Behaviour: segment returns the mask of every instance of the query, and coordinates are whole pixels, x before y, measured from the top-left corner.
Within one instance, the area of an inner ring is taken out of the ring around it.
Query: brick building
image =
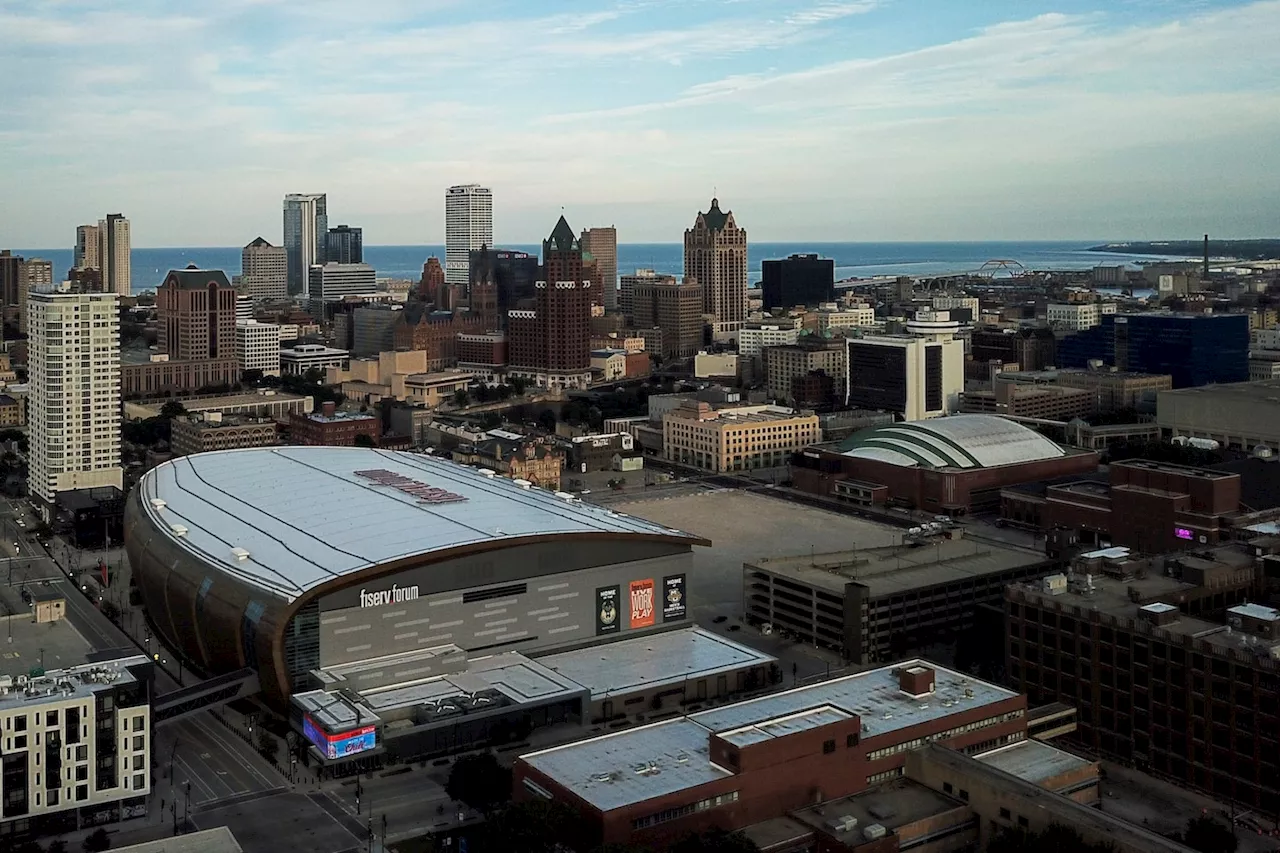
[[[1082,389],[1052,386],[1043,386],[1001,382],[997,380],[992,391],[976,391],[963,393],[960,398],[960,412],[965,413],[995,414],[1013,417],[1065,421],[1084,417],[1094,412],[1097,408],[1094,395]]]
[[[453,460],[460,463],[487,468],[512,479],[523,480],[540,487],[559,491],[561,474],[565,467],[566,453],[549,439],[511,438],[490,435],[476,442],[459,446],[452,453]]]
[[[122,363],[121,368],[122,394],[150,394],[193,391],[203,387],[233,385],[240,380],[240,363],[236,354],[236,291],[222,270],[201,270],[193,266],[181,270],[171,270],[157,291],[158,347],[162,354],[144,362]]]
[[[486,332],[487,325],[483,317],[460,311],[449,312],[432,310],[425,302],[411,302],[406,304],[394,328],[393,341],[396,350],[420,350],[428,353],[428,371],[437,371],[456,366],[459,360],[458,351],[458,338],[459,334],[480,335]]]
[[[438,258],[431,255],[424,263],[417,296],[419,301],[439,305],[443,290],[446,280],[443,268]]]
[[[354,446],[358,436],[364,435],[376,445],[381,435],[381,426],[378,418],[365,413],[337,412],[334,402],[325,402],[320,412],[290,415],[290,436],[294,444],[314,446]]]
[[[508,351],[512,373],[528,380],[540,387],[585,388],[591,381],[590,326],[593,283],[584,277],[582,250],[579,241],[565,219],[561,217],[551,235],[543,244],[543,279],[536,284],[533,310],[513,310],[508,313]]]
[[[267,418],[239,417],[223,417],[222,412],[207,412],[202,415],[176,418],[171,421],[171,449],[174,457],[195,453],[238,448],[271,446],[279,443],[277,421]]]

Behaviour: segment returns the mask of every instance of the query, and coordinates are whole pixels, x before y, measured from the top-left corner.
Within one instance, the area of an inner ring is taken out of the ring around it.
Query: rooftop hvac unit
[[[159,510],[163,509],[167,505],[166,501],[160,498],[153,498],[150,500],[150,504],[154,509]]]
[[[864,837],[869,841],[876,840],[882,838],[886,835],[886,830],[884,826],[880,824],[870,824],[864,828],[863,833]]]
[[[851,831],[856,828],[858,821],[855,817],[848,815],[844,815],[828,821],[828,826],[836,833]]]
[[[234,560],[238,562],[247,560],[250,555],[249,551],[240,547],[231,548],[231,555]]]
[[[188,533],[188,529],[185,525],[177,524],[171,525],[171,530],[175,536],[180,538],[185,537]]]

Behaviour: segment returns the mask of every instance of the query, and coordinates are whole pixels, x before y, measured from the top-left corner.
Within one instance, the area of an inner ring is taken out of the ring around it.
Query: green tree
[[[272,764],[276,764],[277,758],[278,742],[274,736],[264,728],[258,726],[257,735],[257,743],[256,748],[260,755],[265,759]]]
[[[187,411],[181,402],[175,400],[171,400],[164,403],[160,410],[160,417],[168,420],[185,415]]]
[[[454,404],[458,407],[465,407],[469,401],[469,395],[466,389],[460,389],[455,392],[453,399]]]
[[[512,780],[511,771],[500,764],[492,752],[464,755],[453,763],[445,787],[446,793],[452,798],[480,811],[487,816],[493,813],[497,806],[510,800]]]
[[[672,853],[759,853],[759,847],[743,835],[716,828],[701,833],[688,835],[670,848]]]
[[[82,843],[82,847],[85,853],[102,853],[110,848],[111,840],[109,835],[105,828],[100,827],[87,836]]]
[[[515,851],[522,853],[557,853],[570,848],[568,843],[574,840],[580,821],[575,813],[561,803],[539,799],[511,804],[494,814],[483,828],[475,849]]]
[[[1202,853],[1234,853],[1238,845],[1238,840],[1230,827],[1208,815],[1202,815],[1190,820],[1181,838],[1182,843]]]
[[[548,433],[554,433],[557,425],[557,419],[553,409],[547,408],[542,411],[539,415],[537,421],[541,429]]]
[[[516,396],[523,396],[527,389],[527,381],[520,377],[510,377],[506,380],[508,385]]]
[[[354,441],[354,446],[366,448],[375,448],[377,445],[376,441],[370,436],[362,433],[355,436]]]

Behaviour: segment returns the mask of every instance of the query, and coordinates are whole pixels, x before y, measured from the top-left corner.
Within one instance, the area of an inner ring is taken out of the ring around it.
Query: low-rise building
[[[151,353],[135,356],[125,353],[131,360],[122,360],[120,366],[122,396],[142,396],[187,392],[237,384],[241,378],[240,363],[235,357],[205,359],[171,359],[167,354]]]
[[[220,412],[226,415],[245,415],[255,417],[273,418],[280,421],[287,421],[291,414],[304,414],[313,411],[314,401],[313,397],[288,394],[269,389],[261,389],[254,393],[203,396],[183,398],[182,403],[189,414]],[[131,421],[145,420],[159,416],[166,399],[124,403],[124,419]]]
[[[847,348],[844,338],[826,338],[814,335],[808,335],[799,339],[795,345],[765,347],[762,353],[766,379],[766,391],[772,399],[786,403],[793,403],[797,399],[793,391],[793,380],[820,371],[832,380],[831,402],[845,397],[848,373]]]
[[[694,359],[694,377],[699,378],[726,377],[738,377],[739,356],[732,353],[716,353],[698,352]]]
[[[468,371],[455,370],[432,373],[413,374],[405,378],[405,401],[412,404],[435,408],[447,402],[451,402],[459,391],[466,391],[476,379],[475,375]]]
[[[592,350],[591,355],[591,366],[593,371],[599,373],[599,377],[602,381],[609,382],[620,380],[626,377],[627,357],[625,350],[615,349],[607,349],[603,350]]]
[[[850,329],[871,328],[876,325],[875,311],[873,306],[864,304],[842,308],[832,306],[828,308],[824,306],[814,313],[817,333],[824,335]]]
[[[621,349],[630,354],[638,353],[645,351],[645,340],[640,336],[616,332],[597,334],[593,331],[591,342],[592,350],[603,349]]]
[[[1280,451],[1280,378],[1255,382],[1223,384],[1161,391],[1158,396],[1156,420],[1163,438],[1170,439],[1177,437],[1206,439],[1218,442],[1223,447],[1235,450],[1249,451],[1258,446],[1264,446],[1274,451]]]
[[[560,490],[561,474],[565,467],[566,453],[550,439],[530,438],[516,434],[491,431],[478,441],[458,446],[452,453],[453,460],[459,463],[483,467],[509,478],[524,481],[535,486],[556,491]]]
[[[318,344],[299,344],[291,348],[283,348],[280,353],[280,369],[283,374],[303,376],[312,369],[324,371],[330,368],[346,369],[350,361],[350,352],[344,349],[333,348]]]
[[[195,453],[238,448],[271,446],[279,443],[277,422],[273,419],[236,416],[225,416],[220,412],[206,412],[199,415],[175,418],[171,422],[171,450],[174,457]]]
[[[291,414],[290,419],[290,436],[294,444],[314,446],[354,446],[358,437],[363,436],[376,445],[382,433],[379,419],[370,414],[355,412],[338,412],[334,403],[325,401],[320,412],[313,412],[309,414]]]
[[[821,432],[817,415],[776,406],[758,406],[716,410],[706,402],[686,402],[662,416],[664,459],[714,472],[739,471],[785,465],[793,453],[819,440]]]
[[[792,318],[769,318],[761,320],[749,320],[738,330],[738,349],[739,355],[746,358],[760,356],[765,347],[795,345],[802,334],[802,317]]]
[[[459,332],[456,336],[456,352],[458,369],[473,373],[478,380],[490,385],[501,384],[504,380],[508,360],[506,334],[500,330],[487,332]]]
[[[1050,304],[1046,308],[1046,319],[1049,327],[1056,330],[1074,332],[1092,328],[1099,325],[1103,316],[1117,313],[1117,303],[1103,302],[1089,302],[1087,303]]]
[[[0,427],[16,427],[25,425],[26,421],[24,401],[9,394],[0,394]]]
[[[1041,386],[996,381],[992,391],[971,391],[961,394],[959,408],[960,413],[991,414],[1011,417],[1065,422],[1084,417],[1094,412],[1096,407],[1093,395],[1084,389],[1045,385]]]
[[[1172,376],[1165,374],[1147,374],[1104,369],[1059,369],[1039,371],[1001,372],[994,382],[1036,385],[1045,385],[1084,390],[1088,392],[1093,403],[1090,413],[1109,414],[1119,411],[1140,409],[1153,410],[1158,394],[1173,388]]]
[[[620,458],[630,458],[636,455],[635,439],[628,433],[614,433],[577,436],[560,441],[567,452],[565,471],[578,473],[617,470],[614,461]]]
[[[262,376],[279,376],[281,368],[280,328],[277,324],[264,323],[250,319],[236,321],[236,354],[241,373],[252,370],[260,371]]]

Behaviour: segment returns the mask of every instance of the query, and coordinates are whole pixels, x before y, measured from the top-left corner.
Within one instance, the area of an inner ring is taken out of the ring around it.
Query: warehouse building
[[[1261,381],[1226,384],[1163,391],[1158,394],[1156,419],[1163,438],[1170,439],[1174,437],[1201,438],[1219,442],[1224,448],[1251,451],[1256,447],[1263,446],[1273,451],[1280,451],[1280,378]]]

